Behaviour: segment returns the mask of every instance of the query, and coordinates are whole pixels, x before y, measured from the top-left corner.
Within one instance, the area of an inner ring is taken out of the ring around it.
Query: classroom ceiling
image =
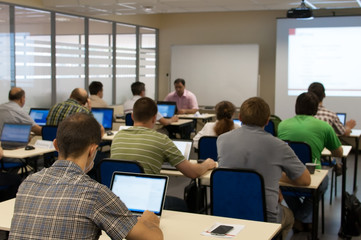
[[[149,14],[170,13],[184,13],[207,12],[222,12],[241,11],[264,10],[286,10],[300,6],[301,0],[60,0],[43,0],[44,6],[56,9],[58,11],[71,12],[79,14],[85,14],[94,16],[115,15]],[[361,8],[361,0],[305,0],[306,5],[313,9],[327,9],[350,8]]]

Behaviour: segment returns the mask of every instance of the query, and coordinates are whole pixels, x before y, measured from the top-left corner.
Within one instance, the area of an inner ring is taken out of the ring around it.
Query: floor
[[[327,191],[325,194],[325,233],[321,235],[321,228],[319,228],[319,240],[335,240],[342,239],[338,237],[338,233],[340,226],[341,204],[341,176],[337,178],[337,198],[333,197],[332,205],[329,204],[330,194],[330,183]],[[190,180],[184,177],[171,177],[170,180],[168,190],[168,194],[174,196],[178,197],[183,198],[184,187],[189,184]],[[354,171],[354,155],[352,152],[347,159],[347,172],[346,189],[349,193],[352,191]],[[308,239],[308,235],[304,233],[293,234],[292,232],[288,235],[288,240],[299,240]],[[361,186],[361,178],[360,174],[358,174],[357,183],[358,186]],[[0,240],[6,239],[4,232],[0,232]],[[191,155],[191,159],[195,159],[197,154],[193,153]],[[358,173],[360,173],[361,173],[360,165],[361,165],[360,159],[359,161]],[[357,192],[356,195],[361,200],[361,192]],[[357,237],[352,238],[361,240],[361,236]],[[329,179],[331,179],[331,171],[329,174]],[[319,222],[321,224],[321,217]]]

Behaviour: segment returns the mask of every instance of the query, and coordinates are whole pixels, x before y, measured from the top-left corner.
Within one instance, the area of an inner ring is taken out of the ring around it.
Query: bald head
[[[75,100],[79,102],[80,104],[85,105],[87,103],[88,95],[87,91],[85,89],[81,88],[75,88],[71,93],[70,98]]]
[[[22,107],[25,105],[25,94],[24,90],[18,87],[14,87],[9,91],[9,95],[8,97],[10,101],[13,101],[17,103]]]

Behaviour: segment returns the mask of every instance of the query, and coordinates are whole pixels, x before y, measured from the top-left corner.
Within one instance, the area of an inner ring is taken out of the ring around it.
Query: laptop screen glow
[[[170,118],[174,116],[176,109],[176,105],[160,104],[156,105],[158,106],[158,110],[161,115],[166,118]]]
[[[4,123],[2,130],[1,139],[2,142],[17,142],[26,143],[28,142],[31,129],[31,125],[25,124],[16,124]]]
[[[40,126],[42,126],[46,125],[46,119],[48,115],[49,111],[49,109],[43,109],[31,108],[29,114],[32,119]]]
[[[173,142],[181,152],[183,156],[184,156],[186,160],[189,160],[190,153],[191,151],[192,143],[193,142],[189,141],[173,140]]]
[[[112,108],[92,108],[92,112],[95,119],[107,130],[111,130],[112,128],[113,117],[113,113],[114,109]]]
[[[242,122],[238,119],[233,119],[234,124],[238,124],[240,127],[242,124]]]
[[[118,172],[114,172],[111,184],[111,189],[115,195],[117,195],[127,207],[131,211],[137,213],[141,213],[147,210],[154,212],[157,215],[161,215],[162,210],[164,203],[165,196],[167,187],[167,176],[160,176],[140,174],[139,175],[135,174],[127,175],[129,174]]]
[[[344,125],[345,125],[346,119],[346,113],[336,113],[336,114],[340,120],[340,122]]]

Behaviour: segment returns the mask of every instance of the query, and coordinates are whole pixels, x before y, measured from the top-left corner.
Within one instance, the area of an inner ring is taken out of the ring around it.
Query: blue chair
[[[290,146],[297,156],[304,164],[313,162],[312,161],[312,152],[311,148],[308,144],[304,142],[290,141],[286,141],[288,144]]]
[[[52,141],[56,138],[57,129],[58,127],[56,126],[46,125],[42,127],[42,132],[41,132],[43,140]],[[58,152],[56,150],[55,152],[44,154],[44,163],[45,167],[47,167],[51,166],[58,156]]]
[[[27,164],[24,162],[8,162],[3,159],[0,159],[0,171],[5,171],[5,172],[11,169],[21,169],[21,174],[22,176],[26,176],[28,175]]]
[[[127,113],[125,116],[125,122],[126,126],[133,126],[134,124],[134,122],[132,118],[131,113]]]
[[[276,136],[275,125],[273,121],[271,120],[270,119],[268,123],[265,127],[264,130],[269,133],[273,135],[274,136]]]
[[[144,173],[144,170],[142,166],[136,161],[131,161],[115,159],[106,158],[102,160],[101,160],[97,166],[96,168],[98,172],[98,178],[99,182],[105,185],[109,188],[110,186],[112,176],[115,171],[129,172],[138,173]]]
[[[266,209],[265,192],[264,181],[262,176],[254,170],[246,169],[234,169],[218,168],[213,171],[211,175],[211,214],[217,216],[236,218],[258,221],[267,221]]]
[[[216,161],[217,161],[218,157],[217,146],[216,144],[217,138],[216,136],[204,136],[199,139],[198,150],[198,159],[204,159],[211,158]]]

